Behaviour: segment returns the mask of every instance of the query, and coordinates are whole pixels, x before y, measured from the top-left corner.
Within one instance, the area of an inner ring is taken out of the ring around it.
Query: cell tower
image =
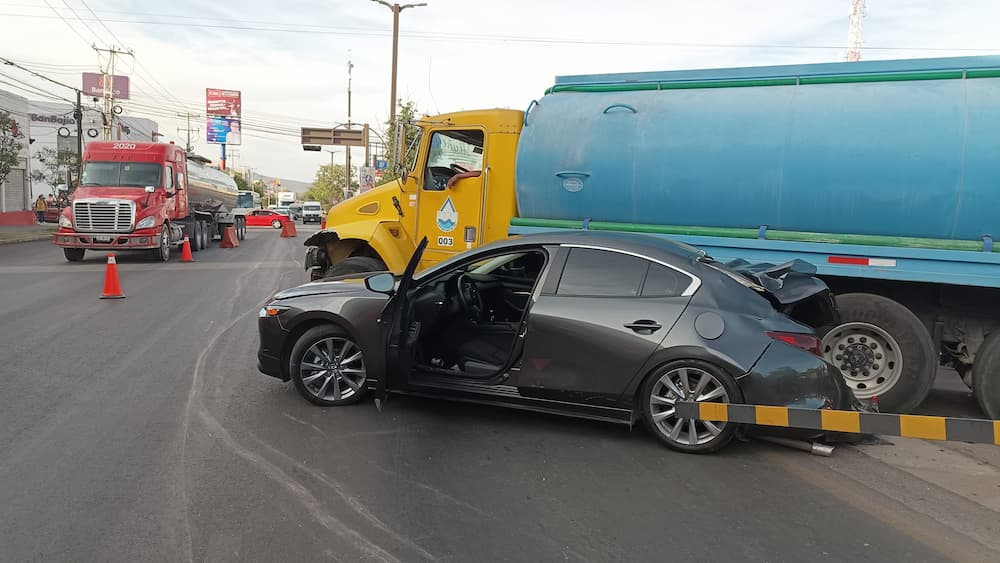
[[[844,60],[850,62],[861,61],[862,35],[862,20],[867,14],[866,0],[850,0],[848,44],[848,49]]]

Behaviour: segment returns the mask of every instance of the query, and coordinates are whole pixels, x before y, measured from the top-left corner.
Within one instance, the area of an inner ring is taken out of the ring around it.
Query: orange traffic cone
[[[284,221],[280,237],[285,238],[292,238],[297,237],[296,225],[295,225],[294,221]]]
[[[103,299],[121,299],[126,297],[122,290],[119,279],[116,260],[113,253],[109,253],[108,258],[103,293],[100,298]]]
[[[181,262],[194,262],[193,258],[189,240],[190,239],[185,235],[182,246]]]
[[[323,230],[326,228],[326,219],[324,216],[321,220],[320,229]]]
[[[239,243],[234,226],[227,226],[224,231],[220,245],[220,248],[235,248],[239,246]]]

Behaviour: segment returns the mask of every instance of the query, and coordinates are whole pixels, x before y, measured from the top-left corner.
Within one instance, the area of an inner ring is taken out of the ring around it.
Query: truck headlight
[[[71,229],[73,228],[72,220],[67,217],[63,215],[59,215],[59,223],[60,227]]]
[[[143,229],[150,228],[154,226],[156,221],[156,216],[147,216],[137,222],[135,228],[138,229]]]

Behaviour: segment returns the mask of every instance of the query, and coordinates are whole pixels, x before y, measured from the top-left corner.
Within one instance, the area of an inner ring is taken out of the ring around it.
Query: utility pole
[[[185,148],[186,152],[192,152],[193,148],[192,143],[192,139],[191,132],[200,132],[200,129],[191,129],[191,117],[197,117],[197,115],[187,112],[183,114],[178,113],[177,116],[186,118],[187,122],[187,128],[177,128],[178,135],[183,131],[186,135],[186,144]]]
[[[845,60],[851,62],[856,62],[861,60],[862,39],[862,20],[867,14],[866,0],[850,0],[848,47]]]
[[[396,106],[397,69],[398,51],[399,13],[407,8],[423,7],[428,5],[424,3],[407,4],[401,5],[397,3],[390,4],[384,0],[372,0],[392,10],[393,14],[393,33],[392,56],[391,83],[390,115],[389,122],[391,123],[395,122]]]
[[[351,130],[352,126],[351,121],[351,82],[353,65],[351,59],[349,50],[348,71],[347,96],[347,129]],[[346,155],[345,159],[346,169],[346,184],[344,194],[346,199],[351,197],[351,179],[352,175],[351,168],[351,147],[346,145],[345,150]]]
[[[110,55],[108,64],[103,72],[103,94],[102,111],[104,119],[102,128],[103,134],[103,141],[112,140],[113,121],[114,111],[114,86],[113,88],[115,65],[115,59],[118,54],[133,56],[132,50],[119,50],[113,45],[106,49],[92,45],[92,48],[99,53],[106,52]]]

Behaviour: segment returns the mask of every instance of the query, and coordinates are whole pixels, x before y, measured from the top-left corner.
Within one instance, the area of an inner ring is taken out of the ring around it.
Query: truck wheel
[[[984,414],[991,419],[1000,420],[1000,330],[995,329],[986,338],[976,355],[972,373],[972,386],[978,402]]]
[[[85,249],[81,248],[64,248],[64,255],[67,261],[72,262],[78,262],[83,260],[85,253]]]
[[[388,271],[387,267],[380,259],[362,256],[353,256],[345,259],[327,268],[323,277],[332,277],[350,274],[355,274],[373,272]]]
[[[936,374],[937,358],[932,339],[919,319],[905,307],[894,301],[878,295],[857,293],[841,295],[836,298],[841,318],[841,325],[822,331],[821,349],[824,359],[839,368],[848,385],[859,399],[877,397],[880,411],[906,413],[916,408],[928,394]]]
[[[205,221],[199,221],[198,223],[200,231],[200,243],[203,250],[209,247],[211,243],[211,238],[209,228],[209,224]]]
[[[202,230],[200,221],[195,221],[192,225],[193,229],[193,233],[189,238],[191,249],[194,252],[200,251],[202,248]]]
[[[153,255],[156,260],[165,262],[169,260],[171,251],[170,230],[168,225],[164,224],[161,231],[159,247],[152,251]]]
[[[238,240],[244,240],[246,235],[246,222],[245,217],[238,217],[236,220],[236,224],[237,236]]]

